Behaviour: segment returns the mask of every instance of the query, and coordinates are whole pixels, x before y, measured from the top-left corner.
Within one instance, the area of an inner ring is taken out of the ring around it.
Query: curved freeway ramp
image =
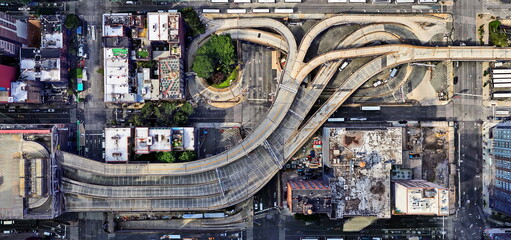
[[[195,192],[193,187],[189,186],[181,189],[188,192],[173,198],[162,195],[156,196],[156,199],[144,198],[140,199],[135,198],[140,190],[128,189],[131,193],[119,193],[119,187],[99,187],[82,185],[86,187],[72,190],[64,183],[64,188],[70,193],[87,197],[76,197],[68,196],[66,207],[73,210],[129,210],[133,209],[158,211],[163,209],[182,210],[203,210],[218,209],[238,203],[249,197],[259,190],[280,168],[285,162],[285,156],[278,156],[277,146],[273,142],[258,147],[243,158],[230,164],[215,169],[218,179],[218,185],[209,186],[220,190],[220,194],[214,194],[215,191],[208,192],[202,197]],[[382,46],[334,51],[317,57],[308,63],[300,72],[299,77],[304,77],[320,64],[348,56],[355,57],[360,55],[367,56],[381,55],[385,56],[372,61],[351,75],[340,90],[328,101],[336,105],[329,105],[322,108],[319,113],[308,122],[297,137],[296,144],[288,147],[295,150],[302,146],[298,143],[307,138],[309,132],[313,132],[329,115],[339,105],[366,80],[384,69],[400,64],[417,61],[446,60],[487,61],[511,59],[511,48],[502,49],[489,47],[452,47],[440,48],[422,47],[407,45],[389,45]],[[120,198],[116,198],[105,191],[116,191]],[[181,191],[175,189],[167,191]],[[314,123],[317,119],[319,124]]]
[[[332,51],[317,57],[297,68],[293,78],[289,72],[293,64],[286,65],[283,83],[276,101],[267,116],[258,126],[255,133],[249,135],[237,148],[237,152],[231,151],[208,159],[187,164],[139,164],[117,165],[106,164],[84,159],[75,155],[64,153],[63,168],[70,174],[63,184],[66,194],[66,206],[69,211],[110,210],[116,211],[133,210],[141,211],[184,210],[206,210],[223,208],[240,202],[251,196],[266,184],[285,162],[287,153],[297,150],[294,145],[284,154],[284,143],[289,135],[284,134],[282,129],[286,129],[286,117],[290,117],[289,110],[297,93],[298,85],[312,70],[322,64],[348,57],[371,56],[379,57],[352,74],[339,91],[337,105],[341,104],[357,87],[371,76],[392,65],[387,63],[399,64],[416,61],[457,59],[471,61],[502,60],[510,60],[510,49],[480,48],[469,47],[461,48],[431,48],[406,45],[388,45],[382,46]],[[152,198],[138,198],[140,193],[148,194],[141,189],[153,183],[172,186],[172,182],[179,182],[178,186],[164,188],[164,193],[154,193],[155,189],[150,191]],[[295,135],[297,142],[306,139],[307,133]],[[320,113],[305,125],[315,120],[329,116]],[[203,193],[199,192],[200,186],[207,186],[212,189]],[[129,179],[134,185],[121,185],[122,179]],[[325,112],[334,110],[335,104],[321,109]],[[295,59],[297,55],[290,52],[289,59]],[[242,28],[248,27],[249,23],[243,21]],[[296,43],[291,42],[289,50]],[[309,127],[301,130],[313,129]]]

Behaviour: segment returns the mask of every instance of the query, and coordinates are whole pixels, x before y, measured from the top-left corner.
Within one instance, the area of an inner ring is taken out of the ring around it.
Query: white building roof
[[[23,22],[19,20],[16,20],[16,33],[18,37],[25,39],[28,37],[27,24],[26,22]]]
[[[171,128],[156,128],[137,127],[135,130],[135,152],[138,154],[142,154],[157,151],[155,152],[164,151],[171,151],[172,149],[171,143],[172,137],[172,133]]]
[[[394,183],[395,189],[395,208],[397,214],[420,215],[449,215],[449,192],[447,188],[438,185],[424,180],[399,180]]]
[[[184,128],[183,129],[184,133],[183,140],[183,146],[184,150],[188,151],[192,151],[195,150],[194,130],[194,128],[192,127],[186,127]]]
[[[128,161],[129,144],[129,140],[131,137],[131,128],[105,128],[105,162],[124,162]]]
[[[34,69],[35,65],[35,60],[33,59],[21,59],[20,63],[20,67],[22,70],[27,69]]]
[[[172,136],[171,129],[169,128],[150,128],[149,130],[150,146],[149,145],[150,151],[170,151],[172,150],[171,145],[171,140]]]
[[[124,31],[123,29],[125,25],[129,25],[130,23],[130,19],[131,13],[108,13],[102,15],[103,35],[105,37],[119,37],[124,36]]]
[[[128,53],[128,49],[124,48],[104,48],[104,75],[105,102],[137,102],[137,95],[129,92],[129,72]]]
[[[150,41],[167,41],[168,39],[168,13],[163,13],[153,12],[147,14],[148,28],[148,37]]]
[[[50,33],[42,34],[41,44],[41,48],[62,48],[63,46],[63,34],[60,32],[56,32],[54,33]]]
[[[105,25],[104,27],[104,31],[106,31],[102,34],[105,36],[112,37],[120,37],[124,36],[123,26],[121,25]]]
[[[138,127],[136,128],[135,129],[135,153],[138,154],[145,154],[149,153],[149,146],[147,143],[149,135],[149,131],[147,127]]]
[[[28,94],[26,90],[24,89],[27,84],[24,82],[11,82],[11,94],[10,99],[12,99],[12,102],[24,102],[27,100],[28,96]]]
[[[172,41],[176,40],[179,33],[179,13],[159,12],[152,12],[147,14],[148,22],[148,37],[150,41]]]

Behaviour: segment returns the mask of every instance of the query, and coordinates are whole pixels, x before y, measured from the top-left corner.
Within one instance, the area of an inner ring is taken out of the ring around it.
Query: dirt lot
[[[423,128],[422,132],[423,136],[422,170],[422,179],[432,182],[436,183],[443,186],[448,186],[448,142],[448,138],[447,129],[438,127],[432,128]]]

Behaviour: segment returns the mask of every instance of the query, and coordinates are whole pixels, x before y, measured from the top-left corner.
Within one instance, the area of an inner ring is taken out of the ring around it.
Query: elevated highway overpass
[[[254,194],[267,183],[276,172],[280,169],[291,152],[295,151],[301,146],[297,143],[306,139],[313,130],[312,123],[328,118],[328,111],[335,111],[334,99],[311,119],[301,131],[293,136],[296,141],[295,145],[284,145],[298,125],[286,126],[293,117],[298,124],[304,119],[289,111],[294,99],[301,98],[311,91],[304,91],[296,96],[299,91],[298,84],[316,67],[347,57],[374,56],[379,57],[355,72],[347,79],[340,91],[333,96],[338,106],[369,77],[391,66],[408,62],[429,60],[466,59],[483,61],[492,60],[507,60],[511,58],[510,49],[453,47],[440,49],[407,45],[386,45],[366,48],[337,50],[324,54],[313,59],[308,63],[299,62],[300,68],[288,63],[285,70],[296,69],[295,77],[285,73],[282,83],[291,83],[280,89],[275,103],[268,114],[255,131],[272,131],[268,133],[262,132],[251,133],[238,147],[238,152],[221,153],[222,158],[212,158],[187,164],[141,164],[113,165],[96,162],[66,153],[62,153],[62,166],[67,173],[63,190],[67,193],[66,204],[68,211],[112,211],[135,210],[139,211],[180,210],[206,210],[223,208],[240,202]],[[315,82],[326,81],[326,75],[330,75],[336,69],[332,63],[317,76]],[[153,185],[171,186],[162,190],[146,188]],[[153,197],[138,197],[145,194]],[[492,53],[479,54],[491,50]],[[208,190],[204,190],[201,186],[207,186]],[[130,186],[125,189],[119,186]],[[283,151],[289,147],[290,151]],[[290,53],[288,59],[294,54]]]

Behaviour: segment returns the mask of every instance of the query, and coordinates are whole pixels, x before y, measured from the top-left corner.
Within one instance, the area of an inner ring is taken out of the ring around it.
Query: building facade
[[[9,102],[11,87],[11,82],[15,81],[17,69],[14,67],[2,65],[0,65],[0,103],[5,103]]]
[[[494,210],[503,213],[507,215],[511,215],[511,124],[507,123],[502,123],[493,128],[493,142],[492,146],[493,170],[492,182],[490,192],[490,207]]]
[[[17,56],[20,48],[27,43],[27,35],[28,37],[27,29],[27,23],[5,13],[1,12],[0,13],[0,53],[4,55]]]

